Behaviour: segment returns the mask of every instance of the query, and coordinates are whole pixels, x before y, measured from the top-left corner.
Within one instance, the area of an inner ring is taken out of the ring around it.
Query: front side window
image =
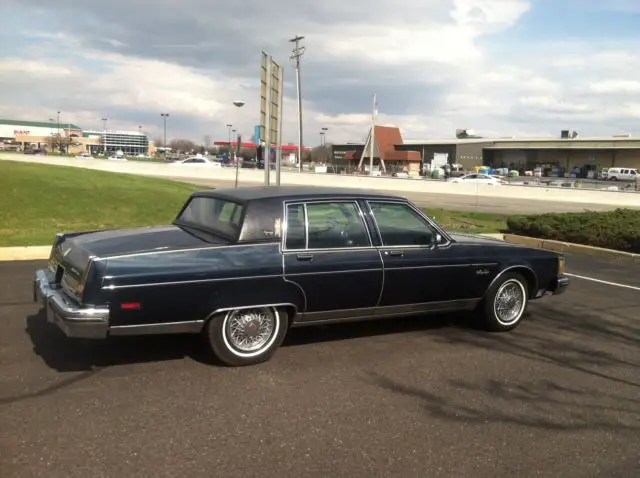
[[[361,247],[370,247],[371,243],[364,221],[355,203],[349,202],[331,202],[329,203],[314,203],[289,205],[287,211],[287,228],[285,245],[287,249],[302,249],[306,247],[310,249],[327,249]],[[305,208],[308,228],[305,227]]]
[[[369,202],[373,214],[384,246],[430,246],[437,233],[431,224],[408,205],[403,203]]]
[[[231,201],[218,198],[208,197],[193,197],[189,202],[177,219],[176,222],[196,227],[226,236],[236,237],[239,232],[243,209],[242,205]]]

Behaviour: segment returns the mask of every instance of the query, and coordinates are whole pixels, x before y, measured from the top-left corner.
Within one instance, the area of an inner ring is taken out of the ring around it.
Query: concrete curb
[[[503,240],[510,243],[531,247],[549,250],[562,253],[575,253],[605,259],[623,262],[633,262],[640,263],[640,254],[636,254],[597,247],[551,240],[522,236],[511,234],[503,234]]]
[[[52,245],[46,246],[30,246],[4,247],[0,248],[0,261],[8,261],[45,260],[49,258]]]

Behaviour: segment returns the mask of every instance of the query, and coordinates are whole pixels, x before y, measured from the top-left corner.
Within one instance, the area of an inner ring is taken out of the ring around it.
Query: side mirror
[[[432,249],[434,249],[438,247],[442,240],[442,236],[439,234],[434,234],[431,236],[430,247]]]

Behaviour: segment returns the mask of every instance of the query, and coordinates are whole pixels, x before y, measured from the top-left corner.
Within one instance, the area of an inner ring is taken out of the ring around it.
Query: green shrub
[[[507,219],[508,232],[515,234],[533,237],[581,244],[636,253],[640,253],[640,210],[624,209],[617,209],[613,211],[596,212],[592,211],[577,213],[551,213],[539,215],[517,216],[512,216]]]

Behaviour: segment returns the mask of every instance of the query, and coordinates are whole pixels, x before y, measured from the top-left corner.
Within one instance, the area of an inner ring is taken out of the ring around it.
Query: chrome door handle
[[[389,251],[385,251],[385,255],[387,255],[395,257],[402,257],[404,254],[404,252],[399,250],[391,250]]]

